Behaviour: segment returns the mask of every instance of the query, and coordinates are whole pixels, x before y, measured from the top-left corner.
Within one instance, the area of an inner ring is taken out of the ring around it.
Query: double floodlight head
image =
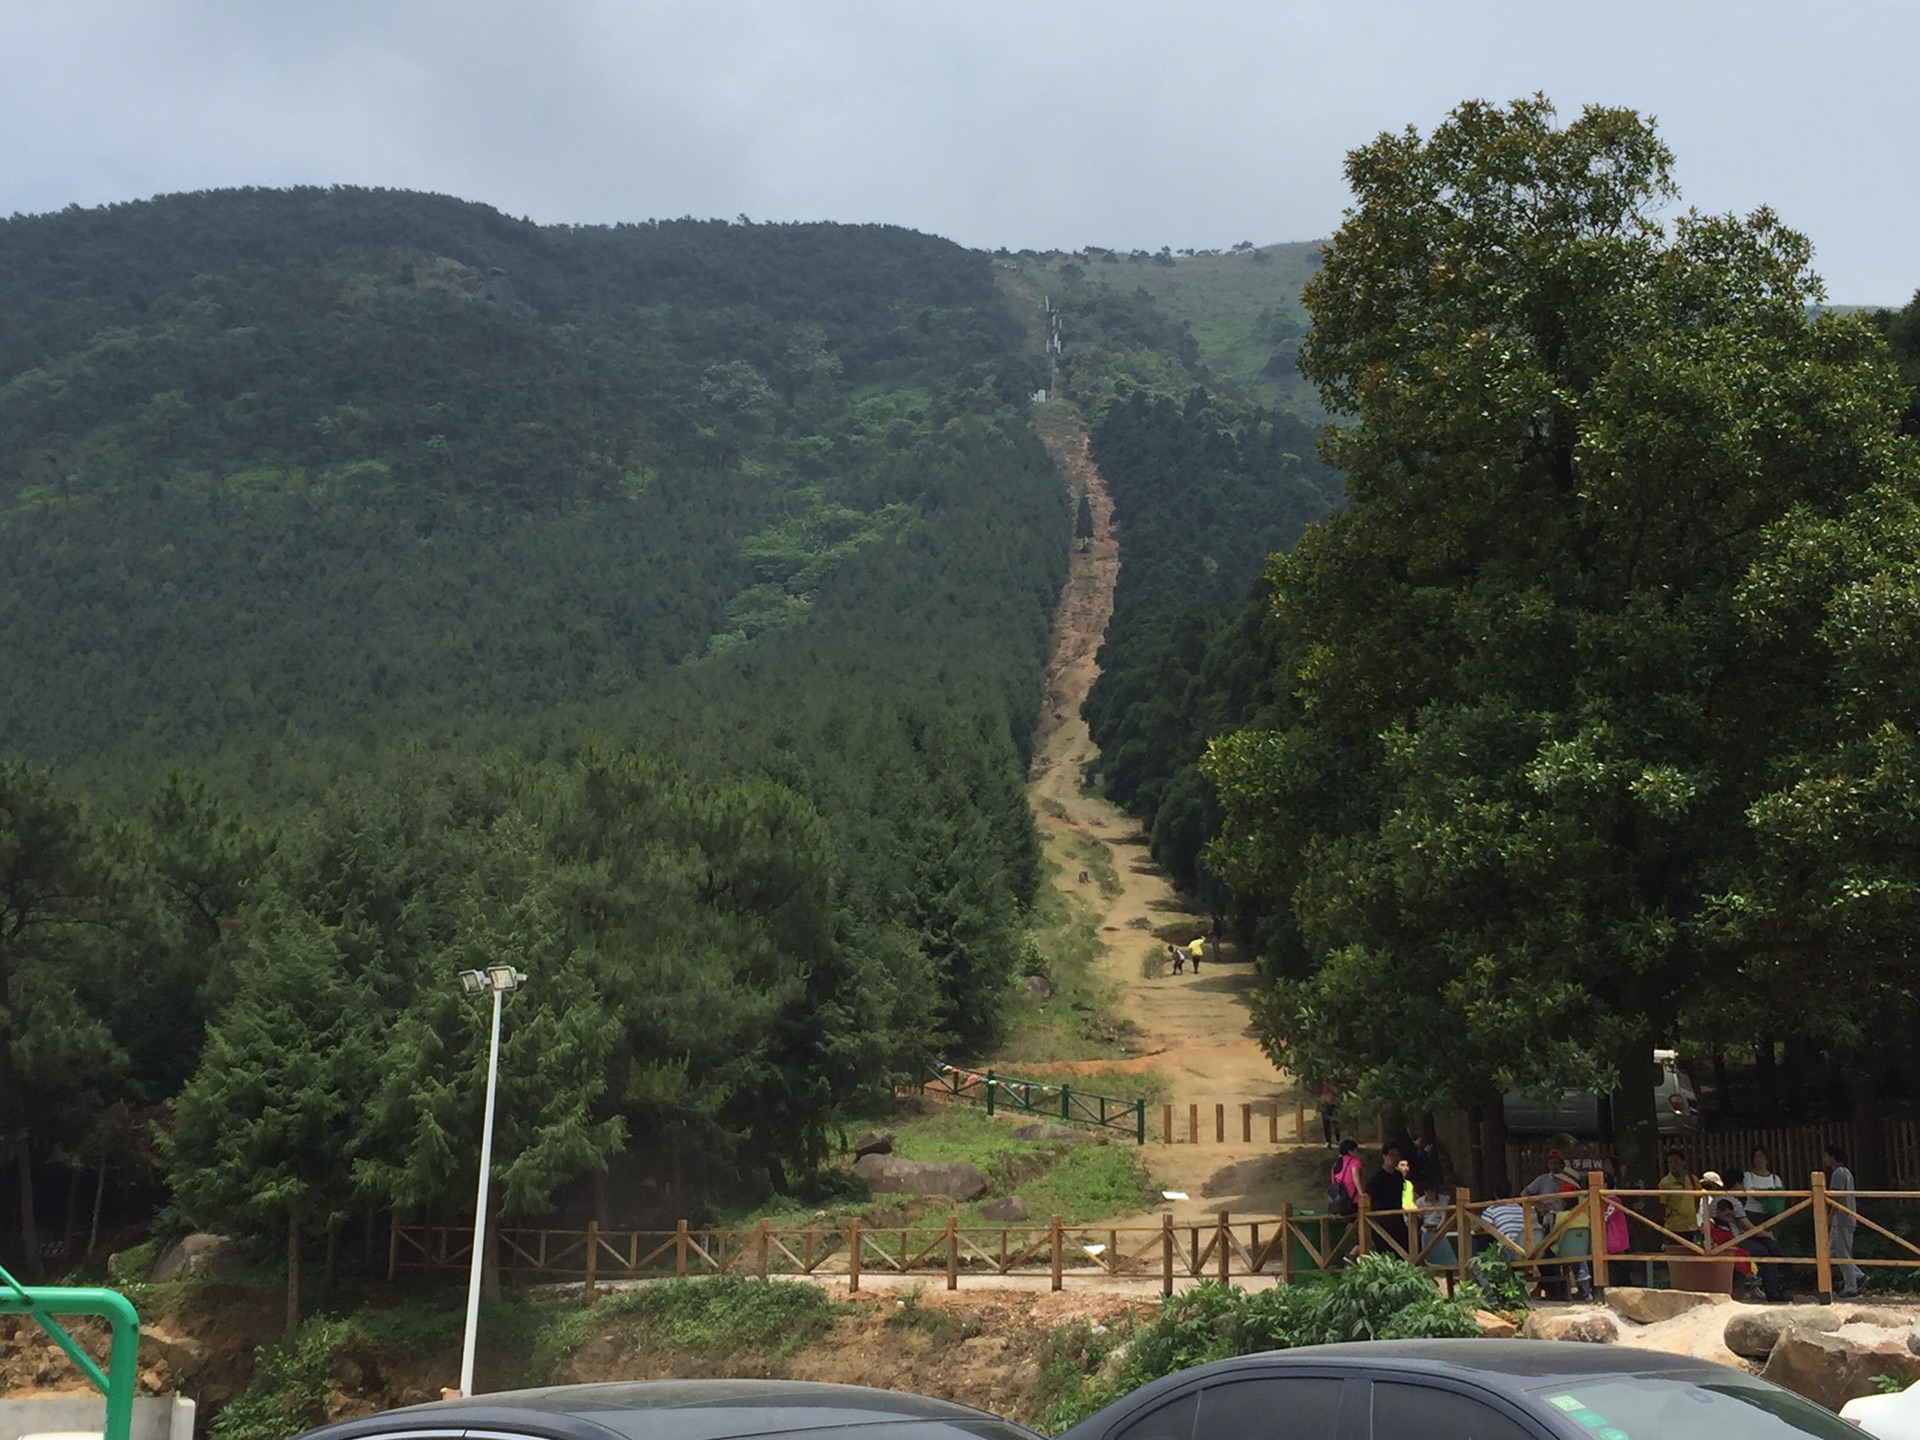
[[[464,994],[471,997],[483,995],[491,991],[506,993],[517,989],[527,976],[510,965],[496,965],[483,970],[472,970],[460,972],[459,979]]]

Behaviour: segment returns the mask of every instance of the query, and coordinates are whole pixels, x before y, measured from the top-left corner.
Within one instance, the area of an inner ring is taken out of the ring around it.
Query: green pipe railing
[[[134,1305],[121,1293],[107,1288],[23,1286],[9,1273],[0,1267],[0,1314],[26,1315],[33,1318],[107,1401],[103,1440],[129,1440],[138,1369],[139,1320]],[[56,1318],[75,1314],[105,1318],[111,1330],[111,1348],[105,1373]]]

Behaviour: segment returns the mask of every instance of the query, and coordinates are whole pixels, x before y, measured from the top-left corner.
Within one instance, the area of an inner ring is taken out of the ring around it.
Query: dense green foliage
[[[1487,1117],[1485,1156],[1501,1154],[1500,1093],[1511,1086],[1624,1085],[1613,1119],[1628,1175],[1653,1176],[1653,1120],[1634,1078],[1661,1040],[1758,1041],[1790,1026],[1848,1054],[1872,1025],[1899,1036],[1912,1001],[1902,926],[1917,886],[1901,775],[1913,712],[1907,689],[1920,465],[1896,426],[1906,397],[1869,322],[1820,312],[1806,242],[1771,216],[1660,218],[1673,197],[1667,149],[1634,113],[1592,108],[1562,130],[1542,100],[1462,107],[1430,136],[1387,134],[1349,157],[1357,203],[1306,294],[1315,321],[1300,362],[1343,423],[1329,449],[1348,480],[1350,507],[1271,565],[1276,614],[1296,658],[1297,718],[1216,743],[1208,764],[1230,818],[1212,858],[1241,891],[1267,897],[1292,934],[1267,950],[1276,986],[1261,1015],[1271,1049],[1365,1102],[1416,1113],[1451,1103]],[[1436,1027],[1430,1006],[1382,1003],[1406,994],[1435,998],[1450,1022]]]
[[[1092,735],[1102,750],[1099,771],[1108,794],[1140,816],[1151,832],[1152,852],[1185,889],[1201,892],[1217,912],[1226,908],[1220,886],[1199,870],[1200,851],[1218,830],[1220,815],[1197,765],[1209,739],[1264,715],[1277,699],[1268,690],[1273,666],[1263,604],[1247,601],[1270,553],[1288,548],[1309,523],[1325,518],[1335,503],[1338,482],[1314,459],[1314,433],[1306,425],[1276,412],[1242,409],[1196,388],[1181,400],[1138,391],[1112,404],[1092,432],[1093,454],[1110,489],[1123,545],[1113,614],[1100,655],[1101,673],[1085,707]]]
[[[808,1182],[844,1115],[929,1051],[991,1042],[1038,875],[1021,775],[1073,513],[1024,411],[1036,374],[982,256],[899,229],[677,222],[605,229],[541,228],[436,196],[312,190],[204,195],[0,223],[0,623],[10,640],[0,750],[60,767],[0,771],[9,903],[42,907],[0,936],[34,1044],[13,1044],[0,1098],[22,1116],[23,1149],[78,1168],[99,1152],[101,1107],[171,1103],[178,1122],[161,1151],[180,1220],[290,1236],[332,1234],[369,1205],[458,1221],[471,1206],[486,1016],[452,985],[456,969],[514,962],[532,978],[508,1003],[494,1196],[509,1216],[560,1204],[658,1219]],[[595,1199],[576,1181],[610,1165],[621,1179]]]
[[[1155,1315],[1115,1343],[1126,1345],[1119,1364],[1091,1375],[1112,1347],[1080,1347],[1078,1384],[1067,1384],[1045,1419],[1048,1430],[1060,1430],[1143,1384],[1175,1372],[1231,1356],[1311,1345],[1382,1339],[1461,1338],[1479,1334],[1468,1298],[1444,1299],[1426,1272],[1395,1257],[1375,1253],[1324,1279],[1253,1292],[1209,1281],[1164,1299]]]
[[[1872,318],[1886,337],[1909,394],[1902,425],[1907,434],[1920,436],[1920,291],[1899,311],[1876,311]]]

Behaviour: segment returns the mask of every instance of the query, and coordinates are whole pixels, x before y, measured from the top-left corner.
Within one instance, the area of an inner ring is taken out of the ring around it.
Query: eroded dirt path
[[[1107,949],[1099,964],[1121,999],[1115,1009],[1137,1029],[1142,1053],[1136,1058],[1021,1066],[1022,1073],[1056,1074],[1125,1068],[1164,1074],[1176,1114],[1176,1144],[1162,1144],[1162,1114],[1149,1115],[1148,1163],[1167,1188],[1189,1196],[1149,1213],[1152,1217],[1170,1208],[1178,1221],[1231,1210],[1276,1212],[1282,1202],[1311,1203],[1323,1164],[1317,1133],[1305,1147],[1292,1144],[1296,1084],[1275,1069],[1255,1040],[1244,998],[1253,981],[1252,968],[1230,946],[1225,963],[1208,963],[1201,974],[1144,976],[1142,962],[1170,940],[1186,941],[1211,926],[1186,908],[1150,855],[1137,822],[1084,787],[1087,769],[1097,754],[1080,709],[1098,672],[1096,655],[1112,611],[1120,554],[1110,498],[1089,454],[1086,429],[1072,406],[1054,401],[1036,408],[1036,428],[1075,493],[1089,496],[1095,538],[1076,547],[1056,614],[1045,706],[1035,739],[1028,793],[1061,888],[1096,912]],[[1283,1107],[1282,1142],[1269,1144],[1265,1119],[1256,1118],[1253,1143],[1241,1142],[1240,1104]],[[1085,859],[1088,844],[1107,847],[1118,882],[1117,893],[1103,894]],[[1201,1106],[1201,1144],[1186,1144],[1188,1106]],[[1227,1143],[1214,1142],[1214,1105],[1227,1106]]]

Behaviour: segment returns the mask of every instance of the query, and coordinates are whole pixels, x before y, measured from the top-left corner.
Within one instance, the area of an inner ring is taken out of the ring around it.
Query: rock
[[[1088,1138],[1085,1134],[1065,1125],[1041,1122],[1034,1122],[1017,1127],[1011,1132],[1014,1138],[1029,1141],[1079,1143]]]
[[[1624,1319],[1641,1324],[1651,1324],[1670,1319],[1702,1306],[1731,1304],[1730,1297],[1698,1292],[1630,1287],[1609,1287],[1605,1293],[1605,1301],[1610,1308]]]
[[[205,1346],[198,1340],[186,1337],[178,1338],[162,1334],[152,1328],[141,1327],[139,1339],[139,1363],[143,1366],[164,1365],[177,1380],[189,1379],[204,1366],[206,1355]]]
[[[202,1275],[219,1283],[240,1283],[246,1279],[248,1260],[243,1242],[232,1237],[209,1233],[197,1233],[188,1235],[167,1248],[156,1262],[150,1278],[155,1284]]]
[[[1043,1004],[1053,995],[1055,987],[1048,978],[1038,975],[1031,975],[1019,978],[1016,988],[1017,996],[1026,1003],[1035,1004]]]
[[[1518,1333],[1520,1338],[1605,1344],[1617,1342],[1619,1335],[1617,1323],[1607,1311],[1596,1309],[1574,1310],[1536,1310],[1528,1314]]]
[[[1018,1197],[1009,1197],[991,1203],[983,1207],[981,1213],[984,1218],[994,1221],[1009,1223],[1026,1221],[1029,1217],[1030,1211]]]
[[[976,1200],[988,1190],[987,1178],[972,1164],[965,1162],[917,1162],[890,1155],[868,1154],[855,1161],[854,1172],[875,1191],[947,1196],[964,1201]]]
[[[1777,1341],[1761,1374],[1764,1379],[1783,1386],[1836,1411],[1849,1400],[1879,1392],[1876,1376],[1892,1376],[1904,1385],[1920,1378],[1920,1358],[1908,1348],[1904,1334],[1875,1329],[1871,1333],[1885,1338],[1871,1340],[1806,1328],[1789,1329]]]
[[[1750,1360],[1766,1360],[1782,1334],[1791,1329],[1803,1329],[1811,1331],[1831,1331],[1839,1328],[1842,1316],[1832,1308],[1815,1306],[1789,1306],[1777,1308],[1743,1310],[1728,1320],[1724,1333],[1724,1344],[1735,1354]]]
[[[1880,1307],[1860,1307],[1841,1310],[1841,1325],[1869,1325],[1887,1329],[1903,1329],[1912,1325],[1915,1318],[1912,1314]],[[1841,1309],[1835,1305],[1834,1310]]]
[[[1499,1339],[1514,1338],[1518,1332],[1514,1323],[1503,1316],[1486,1310],[1476,1310],[1472,1317],[1482,1337]]]
[[[869,1130],[854,1141],[853,1150],[856,1159],[871,1154],[891,1154],[895,1138],[891,1132],[881,1132]]]

